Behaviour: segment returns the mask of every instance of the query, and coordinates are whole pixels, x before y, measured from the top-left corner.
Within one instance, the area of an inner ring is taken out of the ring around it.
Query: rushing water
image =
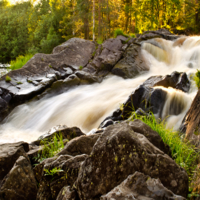
[[[101,121],[108,116],[126,100],[131,92],[139,85],[143,83],[148,77],[155,75],[164,75],[171,74],[173,71],[186,72],[189,77],[194,73],[200,64],[200,37],[189,37],[185,38],[181,38],[174,42],[161,39],[155,39],[151,41],[159,47],[144,42],[142,48],[143,48],[142,53],[146,61],[150,67],[150,71],[132,79],[125,80],[119,77],[113,76],[108,77],[100,84],[96,83],[91,85],[87,85],[79,86],[64,93],[48,99],[44,99],[26,104],[21,105],[15,108],[5,121],[5,122],[0,128],[0,142],[12,142],[22,140],[29,142],[35,140],[42,134],[52,127],[59,124],[64,124],[68,126],[78,126],[85,132],[89,132],[92,128],[97,128]],[[178,128],[184,116],[189,108],[197,90],[193,82],[189,94],[170,88],[163,88],[163,90],[167,91],[167,99],[162,114],[163,118],[170,115],[172,109],[176,109],[179,105],[179,111],[168,118],[168,127]]]
[[[10,67],[9,69],[10,65],[8,64],[4,64],[0,63],[0,77],[1,77],[6,74],[10,71]]]

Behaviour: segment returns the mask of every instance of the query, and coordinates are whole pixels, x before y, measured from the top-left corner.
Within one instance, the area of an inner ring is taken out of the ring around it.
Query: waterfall
[[[43,99],[36,101],[20,105],[13,110],[0,127],[0,143],[20,141],[23,140],[29,142],[35,140],[46,131],[55,125],[64,124],[70,127],[73,126],[78,126],[86,133],[92,129],[97,128],[104,118],[108,116],[124,102],[132,92],[150,76],[171,74],[173,71],[186,72],[189,78],[196,70],[200,65],[200,37],[184,37],[178,39],[175,41],[169,41],[162,39],[152,39],[143,43],[142,46],[142,53],[146,63],[148,63],[150,70],[146,73],[131,79],[125,79],[112,75],[108,76],[102,83],[98,83],[87,85],[78,86],[64,93],[47,99]],[[167,126],[171,128],[177,129],[196,94],[197,89],[194,83],[193,83],[188,95],[182,92],[171,88],[161,88],[167,92],[167,98],[163,110],[162,115],[163,119],[167,117]],[[156,43],[160,45],[152,45]]]

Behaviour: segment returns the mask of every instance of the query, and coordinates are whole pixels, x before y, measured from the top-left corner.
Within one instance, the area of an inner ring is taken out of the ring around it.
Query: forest
[[[194,34],[198,34],[200,30],[200,1],[196,0],[38,0],[30,0],[15,4],[10,4],[8,0],[0,0],[0,62],[9,62],[22,55],[40,53],[51,53],[52,48],[73,37],[78,37],[97,41],[99,44],[106,39],[114,36],[115,31],[120,31],[135,38],[135,34],[140,34],[144,31],[152,30],[156,30],[160,28],[165,28],[175,33]]]

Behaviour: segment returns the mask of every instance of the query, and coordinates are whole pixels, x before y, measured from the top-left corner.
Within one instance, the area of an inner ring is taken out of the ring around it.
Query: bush
[[[119,35],[121,35],[127,37],[128,37],[126,34],[125,35],[121,29],[116,29],[114,32],[114,38],[115,38]]]
[[[19,56],[15,59],[17,60],[12,60],[10,63],[11,67],[10,65],[11,70],[14,70],[19,69],[25,65],[33,56],[32,54],[28,54],[24,56]]]
[[[197,72],[195,73],[194,80],[198,89],[200,88],[200,70],[197,69]]]

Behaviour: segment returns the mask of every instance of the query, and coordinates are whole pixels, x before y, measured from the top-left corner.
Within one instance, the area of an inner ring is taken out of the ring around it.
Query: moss
[[[11,77],[10,77],[7,75],[5,79],[6,82],[10,82],[11,81]]]
[[[119,157],[115,156],[115,161],[118,162],[118,158]]]
[[[52,65],[49,64],[49,67],[52,68]]]
[[[21,82],[17,82],[18,85],[23,83]]]
[[[83,66],[79,66],[79,70],[82,70],[83,68]]]
[[[28,79],[27,82],[29,83],[33,83],[31,82],[33,81]]]

